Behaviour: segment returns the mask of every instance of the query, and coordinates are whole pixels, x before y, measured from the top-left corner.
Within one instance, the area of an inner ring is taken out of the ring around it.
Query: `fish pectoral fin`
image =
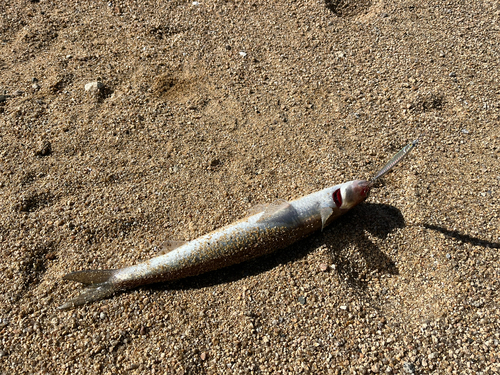
[[[327,206],[320,208],[321,219],[322,221],[322,226],[321,230],[323,230],[326,225],[328,219],[329,219],[333,212],[333,210],[331,207]]]
[[[160,246],[159,254],[161,255],[166,254],[188,242],[186,241],[168,240],[163,242]]]
[[[279,200],[269,205],[264,212],[257,222],[258,223],[268,222],[272,222],[284,224],[290,224],[296,221],[298,216],[296,211],[294,207],[288,202],[283,200]]]

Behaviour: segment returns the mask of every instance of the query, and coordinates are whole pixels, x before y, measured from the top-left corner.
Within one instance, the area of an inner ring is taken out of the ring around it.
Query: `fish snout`
[[[345,184],[340,188],[334,191],[332,197],[335,204],[337,208],[345,210],[349,210],[356,205],[364,201],[368,196],[372,185],[369,181],[361,180],[356,180]]]
[[[369,195],[372,185],[372,183],[368,181],[362,180],[358,180],[354,182],[352,187],[355,197],[357,197],[359,201],[362,201],[366,199]]]

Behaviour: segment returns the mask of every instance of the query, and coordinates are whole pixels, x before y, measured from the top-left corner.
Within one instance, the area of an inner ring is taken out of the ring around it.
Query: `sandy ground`
[[[500,1],[346,0],[311,1],[91,1],[5,0],[0,3],[0,369],[2,374],[268,374],[272,373],[349,374],[492,374],[500,372],[500,256]],[[322,232],[277,253],[206,275],[126,292],[70,311],[57,311],[57,306],[79,293],[80,285],[60,279],[72,270],[117,268],[153,257],[164,240],[189,240],[241,218],[253,205],[294,198],[351,179],[370,178],[398,149],[420,136],[420,146],[373,191],[369,200]],[[85,91],[86,83],[102,82],[100,89]]]

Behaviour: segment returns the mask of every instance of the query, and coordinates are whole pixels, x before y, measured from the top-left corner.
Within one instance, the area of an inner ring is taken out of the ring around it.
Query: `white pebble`
[[[85,91],[90,92],[96,92],[101,90],[104,86],[102,83],[103,82],[96,81],[95,82],[91,82],[86,84],[85,87]]]

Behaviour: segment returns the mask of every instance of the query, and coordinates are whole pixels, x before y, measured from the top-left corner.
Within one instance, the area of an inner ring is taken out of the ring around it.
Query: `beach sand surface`
[[[493,374],[500,372],[500,159],[500,1],[347,0],[297,1],[93,1],[3,0],[0,7],[0,374]],[[156,256],[163,241],[190,240],[244,217],[255,205],[293,199],[348,180],[371,178],[400,148],[418,138],[420,145],[373,189],[368,200],[322,231],[274,254],[196,277],[130,290],[101,301],[63,312],[56,307],[80,293],[81,285],[61,279],[72,270],[121,268]]]

